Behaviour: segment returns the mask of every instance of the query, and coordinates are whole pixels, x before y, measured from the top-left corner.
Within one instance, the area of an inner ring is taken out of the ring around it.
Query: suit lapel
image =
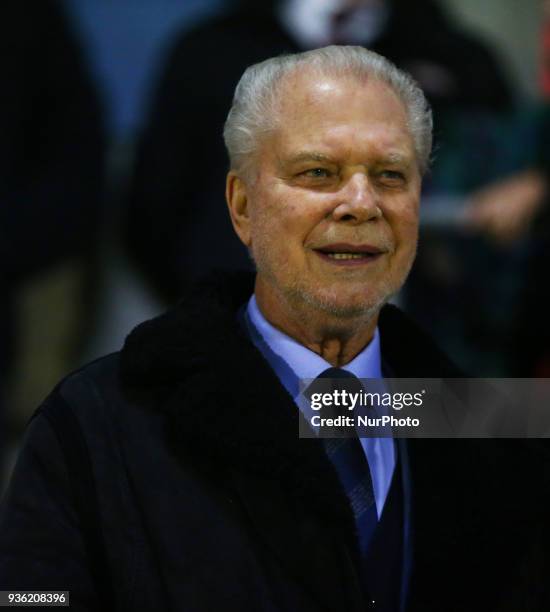
[[[403,530],[402,570],[400,592],[401,611],[406,610],[410,585],[410,581],[413,559],[413,549],[414,543],[413,538],[412,507],[413,499],[412,495],[411,476],[408,447],[406,439],[400,439],[395,441],[400,460],[401,477],[403,496]]]

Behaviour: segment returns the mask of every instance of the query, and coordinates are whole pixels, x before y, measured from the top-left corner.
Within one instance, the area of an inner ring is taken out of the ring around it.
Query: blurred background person
[[[32,310],[32,318],[42,330],[41,338],[48,338],[48,329],[57,322],[67,325],[84,305],[78,301],[84,276],[83,263],[89,256],[96,240],[100,219],[104,138],[99,105],[79,47],[61,7],[55,0],[30,0],[24,3],[10,0],[2,5],[3,32],[0,41],[0,63],[4,84],[0,104],[0,275],[2,286],[0,329],[0,449],[6,448],[8,426],[7,389],[22,341],[28,335],[24,325],[32,325],[31,317],[21,320],[22,296],[30,285],[53,271],[63,270],[48,287],[42,282],[41,289],[56,297],[56,304],[39,302],[44,308]],[[64,360],[71,346],[42,345],[49,361],[41,360],[38,367],[47,370],[56,359]],[[20,415],[11,409],[8,424],[18,431],[24,426],[28,414]],[[77,339],[79,330],[74,328],[72,341]]]
[[[536,135],[531,146],[524,155],[529,161],[523,170],[507,176],[487,186],[474,195],[467,207],[465,219],[469,228],[483,235],[509,253],[519,248],[525,251],[523,279],[507,330],[512,350],[511,369],[514,375],[525,377],[550,377],[550,327],[547,313],[550,300],[550,285],[548,281],[548,268],[550,264],[550,101],[550,2],[546,0],[541,5],[541,17],[539,71],[539,101],[532,121]]]

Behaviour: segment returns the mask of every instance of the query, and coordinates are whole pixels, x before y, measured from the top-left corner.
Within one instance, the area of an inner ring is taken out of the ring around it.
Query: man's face
[[[256,157],[256,178],[244,184],[246,196],[246,219],[237,231],[249,247],[258,268],[257,286],[270,308],[277,308],[283,302],[291,306],[308,307],[312,315],[328,313],[339,317],[354,317],[375,312],[404,283],[416,253],[420,185],[421,181],[412,139],[407,126],[405,108],[389,87],[375,80],[361,81],[351,77],[320,77],[303,72],[289,77],[284,87],[277,129],[264,138]]]

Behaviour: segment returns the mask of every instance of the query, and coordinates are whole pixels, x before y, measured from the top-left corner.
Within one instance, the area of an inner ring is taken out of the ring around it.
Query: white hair
[[[312,68],[324,75],[350,75],[361,79],[371,77],[390,86],[404,105],[408,118],[408,127],[412,136],[421,174],[425,172],[429,165],[432,142],[432,115],[430,107],[421,89],[410,75],[400,70],[391,62],[377,53],[358,46],[330,46],[310,51],[271,58],[247,68],[236,87],[232,105],[226,120],[223,134],[232,169],[245,174],[251,163],[253,154],[257,149],[260,136],[276,128],[277,122],[277,103],[284,78],[299,68]]]

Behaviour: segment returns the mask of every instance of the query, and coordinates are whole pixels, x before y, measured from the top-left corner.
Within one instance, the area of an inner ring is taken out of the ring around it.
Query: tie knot
[[[309,403],[310,411],[321,419],[323,437],[338,437],[354,435],[355,429],[353,421],[353,414],[349,407],[352,395],[356,397],[364,391],[360,380],[353,374],[340,368],[331,367],[319,374],[303,392],[304,396]]]
[[[354,374],[343,369],[334,367],[330,367],[325,370],[318,375],[317,379],[358,379]]]
[[[359,378],[350,372],[340,368],[331,367],[322,372],[313,380],[308,388],[309,393],[314,392],[332,392],[336,390],[340,390],[350,392],[360,392],[364,390]]]

